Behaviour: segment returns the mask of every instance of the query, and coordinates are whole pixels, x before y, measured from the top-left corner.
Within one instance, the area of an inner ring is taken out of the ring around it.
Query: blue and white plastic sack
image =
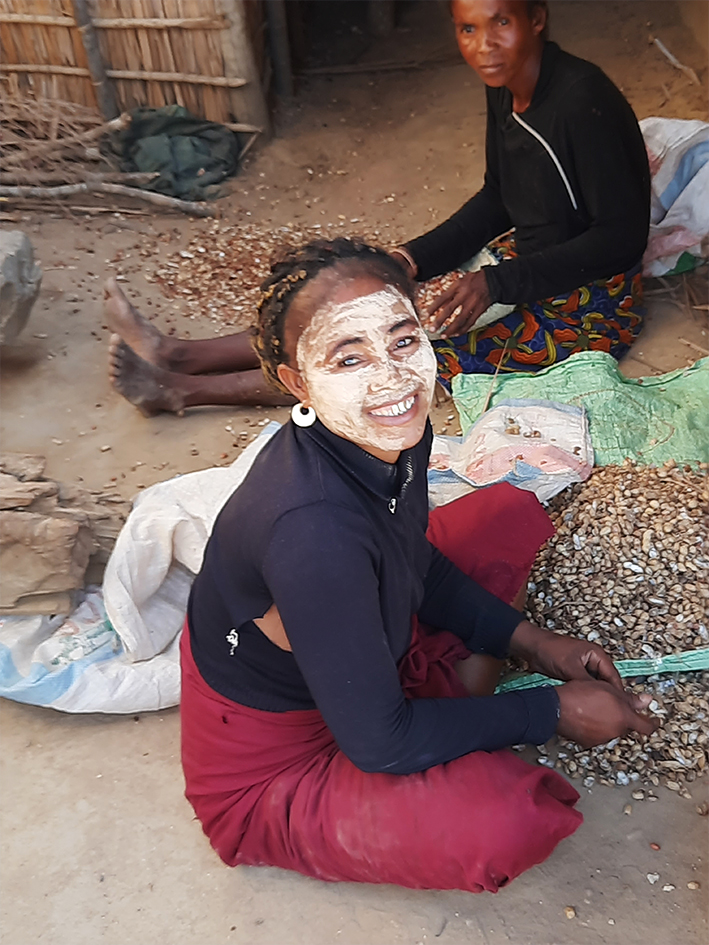
[[[707,258],[709,230],[709,123],[697,120],[683,120],[651,117],[641,120],[640,124],[649,158],[652,183],[651,221],[648,244],[643,260],[644,275],[659,276],[671,271],[685,252],[693,256]]]

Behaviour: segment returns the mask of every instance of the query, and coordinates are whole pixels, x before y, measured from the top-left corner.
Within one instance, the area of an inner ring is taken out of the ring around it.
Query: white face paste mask
[[[370,451],[397,452],[415,445],[421,438],[432,399],[436,375],[435,355],[409,299],[393,286],[387,286],[381,290],[340,304],[326,306],[316,312],[297,343],[297,364],[307,386],[312,404],[321,422],[331,431]]]

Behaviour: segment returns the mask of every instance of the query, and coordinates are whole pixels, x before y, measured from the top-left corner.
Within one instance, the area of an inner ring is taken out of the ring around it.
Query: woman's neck
[[[530,106],[540,74],[543,50],[543,43],[521,64],[521,67],[507,87],[513,96],[512,108],[515,113],[522,113]]]

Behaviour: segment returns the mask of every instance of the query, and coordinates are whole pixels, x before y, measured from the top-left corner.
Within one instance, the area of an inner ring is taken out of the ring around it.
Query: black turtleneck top
[[[405,246],[419,267],[417,279],[421,281],[454,269],[474,256],[487,242],[514,227],[518,257],[484,269],[492,301],[514,304],[536,301],[564,293],[593,281],[627,272],[640,262],[647,242],[650,212],[650,174],[644,141],[632,108],[612,81],[595,65],[562,51],[554,42],[545,43],[539,78],[529,107],[518,116],[513,113],[511,92],[506,88],[487,88],[486,172],[482,189],[448,220]]]
[[[420,444],[402,453],[396,465],[385,463],[329,431],[318,421],[310,428],[300,428],[288,421],[259,454],[247,476],[219,513],[206,549],[202,568],[194,583],[188,609],[191,648],[197,668],[209,687],[238,704],[275,712],[318,708],[342,751],[362,770],[405,774],[418,771],[478,749],[491,750],[517,743],[541,744],[553,734],[557,723],[558,695],[549,687],[479,698],[405,699],[396,666],[410,645],[413,614],[430,626],[455,632],[471,651],[505,656],[511,635],[523,616],[472,581],[430,544],[426,537],[428,511],[426,474],[432,437],[430,423]],[[284,651],[269,640],[254,623],[275,601],[293,652]]]

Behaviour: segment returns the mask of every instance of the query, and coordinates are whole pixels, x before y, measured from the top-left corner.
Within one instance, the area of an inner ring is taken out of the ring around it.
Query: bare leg
[[[457,674],[470,694],[474,696],[492,695],[498,685],[504,662],[486,654],[473,654],[466,659],[459,661],[455,668]],[[510,606],[523,613],[526,604],[528,575],[523,582]]]
[[[456,672],[469,694],[473,696],[488,696],[493,694],[498,684],[503,665],[503,661],[485,654],[473,654],[466,659],[459,661],[455,668]]]
[[[226,373],[259,369],[259,361],[251,345],[248,333],[244,332],[217,338],[198,340],[174,339],[163,334],[132,306],[115,279],[110,278],[105,285],[105,315],[111,331],[120,336],[141,359],[159,368],[176,373],[193,374]]]
[[[295,402],[294,398],[274,390],[268,385],[260,368],[221,375],[188,375],[167,371],[139,357],[117,334],[111,335],[109,372],[113,386],[147,417],[163,411],[182,414],[186,407],[208,405],[264,405],[268,406],[289,405]]]

